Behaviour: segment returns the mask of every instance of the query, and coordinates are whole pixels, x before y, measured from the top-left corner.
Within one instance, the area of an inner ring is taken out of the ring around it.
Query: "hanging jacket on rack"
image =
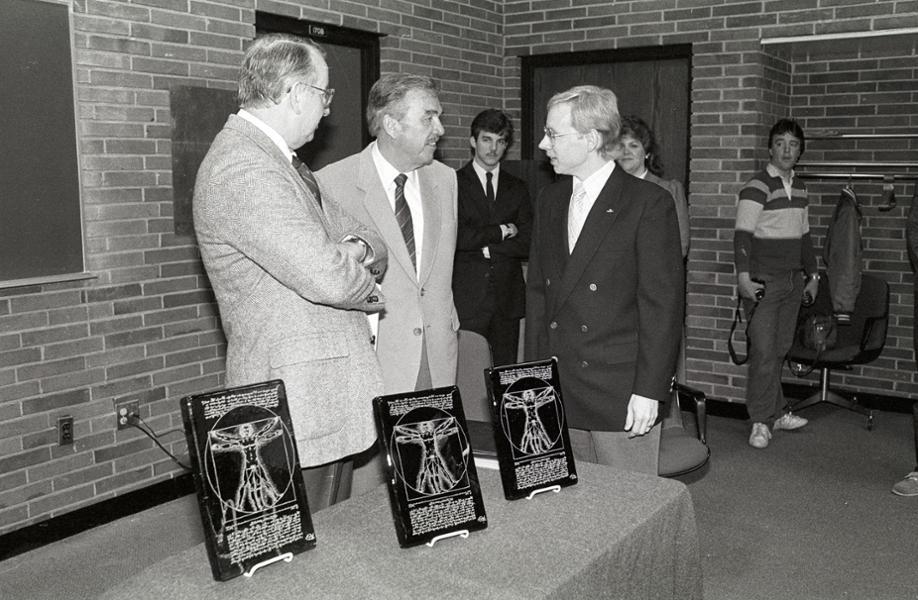
[[[834,312],[839,324],[849,323],[861,285],[862,259],[862,244],[860,232],[861,213],[857,198],[853,190],[846,186],[842,191],[834,212],[827,234],[823,254],[823,259],[827,266],[828,283]]]

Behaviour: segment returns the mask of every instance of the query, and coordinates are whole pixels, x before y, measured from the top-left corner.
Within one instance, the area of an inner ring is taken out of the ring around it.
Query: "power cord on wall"
[[[151,429],[145,422],[140,415],[133,411],[128,413],[127,418],[127,424],[138,429],[154,441],[154,443],[176,463],[184,469],[190,471],[191,467],[183,463],[162,444],[159,440],[160,437],[178,432],[185,433],[181,428],[176,428],[165,431],[158,434]]]

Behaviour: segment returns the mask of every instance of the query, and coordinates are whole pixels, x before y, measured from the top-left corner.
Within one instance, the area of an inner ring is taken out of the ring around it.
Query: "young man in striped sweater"
[[[802,181],[794,176],[794,168],[805,147],[805,138],[801,126],[792,119],[781,119],[772,128],[769,135],[769,164],[749,180],[740,191],[736,217],[734,246],[738,293],[742,299],[748,320],[749,350],[746,405],[752,424],[749,444],[756,448],[766,448],[774,431],[797,429],[807,424],[807,420],[785,411],[786,404],[781,387],[781,374],[784,357],[792,345],[801,300],[807,292],[814,300],[818,290],[817,264],[809,230],[807,192]]]

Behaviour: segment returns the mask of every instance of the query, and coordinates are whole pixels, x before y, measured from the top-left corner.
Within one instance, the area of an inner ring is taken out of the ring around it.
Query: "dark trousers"
[[[611,466],[621,469],[655,475],[659,475],[659,450],[662,426],[659,422],[646,435],[631,437],[628,431],[592,431],[570,428],[569,432],[572,450],[575,460]]]
[[[757,304],[744,300],[744,309],[748,322],[748,360],[746,406],[752,423],[764,423],[771,427],[774,421],[782,415],[786,404],[781,384],[781,376],[785,356],[792,345],[805,282],[798,271],[776,275],[764,275],[758,276],[765,282],[766,288],[764,296]]]
[[[310,512],[315,512],[347,499],[353,495],[359,496],[384,482],[384,473],[382,456],[376,444],[359,454],[348,456],[341,460],[302,469]]]
[[[518,363],[518,354],[520,323],[520,317],[510,318],[500,315],[495,311],[491,311],[486,314],[477,315],[473,318],[466,318],[461,321],[461,328],[480,334],[488,340],[491,349],[492,359],[492,364],[496,366]]]

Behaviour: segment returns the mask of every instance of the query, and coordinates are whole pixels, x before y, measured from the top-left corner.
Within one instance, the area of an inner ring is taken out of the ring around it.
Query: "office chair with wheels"
[[[866,364],[876,359],[882,353],[887,335],[889,307],[889,287],[886,281],[874,275],[863,273],[860,289],[849,325],[836,325],[837,339],[835,345],[820,352],[802,346],[800,340],[795,338],[794,343],[787,356],[792,371],[797,371],[795,364],[820,369],[820,391],[791,406],[791,410],[798,411],[821,402],[827,402],[867,416],[867,429],[873,428],[873,412],[858,403],[855,394],[850,399],[830,389],[830,375],[832,369],[850,369],[852,365]],[[816,301],[812,306],[801,308],[797,323],[801,323],[812,314],[832,315],[833,310],[827,277],[822,272]]]

